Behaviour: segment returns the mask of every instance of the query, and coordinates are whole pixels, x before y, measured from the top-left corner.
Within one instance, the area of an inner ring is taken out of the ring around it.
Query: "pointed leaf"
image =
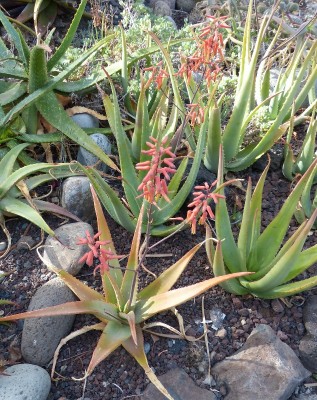
[[[55,236],[54,232],[47,224],[36,209],[33,208],[29,205],[20,200],[7,196],[0,200],[0,210],[16,215],[20,216],[26,219],[36,225],[41,229],[42,229],[51,236]]]
[[[146,300],[138,302],[135,309],[136,319],[137,322],[141,322],[158,313],[179,305],[203,293],[212,287],[217,285],[229,279],[245,276],[251,274],[248,272],[240,272],[238,273],[230,274],[219,277],[217,277],[182,288],[173,290],[153,296]]]
[[[136,332],[137,334],[137,344],[130,338],[122,343],[123,347],[130,353],[144,370],[148,378],[165,397],[170,400],[176,400],[170,395],[156,376],[153,371],[149,366],[144,350],[144,341],[142,332],[141,328],[137,326]]]
[[[155,295],[169,291],[179,278],[179,277],[193,257],[196,253],[201,247],[205,243],[203,242],[198,244],[189,251],[180,259],[174,264],[166,270],[157,278],[142,290],[138,293],[138,299],[146,300]]]
[[[102,333],[99,340],[97,345],[93,353],[89,366],[88,366],[86,375],[89,376],[93,372],[94,368],[110,355],[112,352],[131,336],[130,329],[128,325],[124,325],[119,323],[110,321],[105,328]]]
[[[0,318],[0,322],[11,321],[22,319],[26,319],[33,318],[55,316],[78,314],[92,314],[103,321],[106,320],[119,320],[118,315],[116,307],[103,301],[76,301],[62,304],[37,310],[24,312],[9,316]]]
[[[292,283],[279,286],[269,291],[259,293],[253,292],[254,295],[260,297],[264,299],[270,299],[283,298],[288,296],[292,296],[315,287],[317,284],[317,277],[313,275],[313,277],[306,279],[298,281]]]
[[[143,217],[143,206],[142,206],[137,223],[135,230],[126,269],[121,286],[121,290],[124,300],[127,304],[127,311],[129,311],[129,308],[134,306],[136,299],[138,287],[138,276],[137,278],[139,263],[139,254],[141,234]]]

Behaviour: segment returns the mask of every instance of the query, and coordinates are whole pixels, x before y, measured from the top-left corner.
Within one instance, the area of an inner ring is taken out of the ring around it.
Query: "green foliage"
[[[68,116],[55,96],[55,90],[63,91],[64,79],[83,63],[86,59],[95,54],[98,49],[107,44],[111,37],[106,38],[102,40],[75,60],[62,72],[55,76],[53,69],[56,64],[66,52],[76,31],[86,4],[88,0],[82,0],[70,27],[60,46],[47,62],[46,57],[47,46],[39,43],[31,49],[28,48],[20,32],[14,28],[0,9],[0,20],[8,33],[18,53],[17,58],[0,40],[1,57],[3,62],[0,71],[0,79],[11,77],[10,84],[13,79],[18,80],[14,87],[8,87],[5,96],[7,100],[2,102],[3,107],[7,106],[9,111],[0,115],[0,138],[6,140],[12,133],[17,119],[21,117],[28,133],[37,134],[38,113],[50,124],[62,133],[97,156],[111,167],[116,169],[115,165],[86,133]],[[91,77],[75,82],[78,91],[91,85]]]
[[[292,147],[292,141],[294,125],[294,116],[291,117],[290,124],[286,138],[284,150],[284,154],[283,173],[286,178],[292,181],[296,175],[305,173],[308,168],[316,157],[316,139],[317,131],[316,106],[313,111],[307,131],[304,139],[300,149],[296,149],[297,155],[295,156]],[[317,175],[313,178],[313,183],[317,183]]]
[[[17,161],[18,154],[29,144],[20,144],[15,146],[2,157],[0,161],[0,168],[1,172],[0,183],[0,225],[8,239],[8,246],[4,256],[10,249],[11,237],[5,225],[5,216],[19,216],[33,223],[50,235],[55,236],[54,232],[47,224],[42,217],[39,211],[50,211],[71,218],[78,220],[77,217],[60,207],[45,201],[33,199],[31,198],[30,191],[34,189],[38,186],[53,179],[63,178],[74,174],[74,170],[70,170],[70,166],[64,165],[42,163],[32,164],[19,168]],[[31,176],[35,174],[39,175]]]
[[[317,182],[317,173],[315,173],[315,176],[312,174],[307,182],[300,199],[295,210],[294,215],[298,223],[302,224],[306,219],[311,217],[317,208],[317,188],[314,182]],[[313,229],[317,229],[317,222],[316,220],[312,227]]]
[[[131,232],[135,231],[136,222],[139,216],[143,201],[145,201],[147,210],[151,210],[149,217],[146,212],[141,232],[145,232],[147,224],[147,218],[151,219],[150,231],[152,235],[164,236],[184,226],[184,222],[177,224],[171,224],[170,219],[177,213],[184,203],[191,190],[199,169],[205,145],[206,138],[207,122],[202,125],[193,162],[189,173],[183,185],[180,187],[188,161],[187,157],[183,159],[168,186],[168,200],[162,197],[157,202],[157,206],[152,207],[150,203],[142,198],[142,193],[139,188],[145,177],[144,171],[136,171],[135,163],[149,161],[151,158],[142,151],[148,150],[147,143],[151,137],[159,141],[165,140],[174,149],[184,131],[179,129],[175,135],[181,101],[175,100],[174,91],[170,93],[169,89],[163,85],[165,89],[161,92],[157,91],[152,99],[147,98],[145,81],[141,83],[140,93],[135,113],[135,123],[130,141],[126,134],[122,121],[117,95],[112,82],[109,78],[112,94],[112,101],[108,95],[103,94],[103,100],[109,123],[117,144],[123,187],[126,199],[123,203],[109,184],[100,177],[98,172],[92,169],[83,169],[84,173],[88,176],[102,203],[112,218]],[[169,110],[170,97],[176,104]]]
[[[24,23],[29,21],[33,19],[36,32],[37,32],[41,35],[45,34],[49,28],[54,22],[58,14],[59,9],[66,10],[76,11],[76,9],[72,6],[68,0],[33,0],[23,1],[15,0],[13,4],[7,1],[2,1],[2,6],[8,11],[19,6],[25,6],[24,8],[16,18],[16,23]]]
[[[290,296],[311,288],[317,285],[317,276],[289,283],[317,261],[317,244],[305,250],[301,250],[317,216],[317,208],[313,211],[309,220],[305,220],[295,232],[282,244],[298,202],[307,184],[317,172],[317,160],[315,160],[302,177],[285,202],[278,214],[264,230],[260,233],[261,225],[262,192],[269,165],[264,170],[252,195],[252,185],[249,179],[241,225],[237,242],[234,238],[226,203],[220,199],[216,207],[216,235],[219,241],[215,252],[211,241],[206,243],[208,257],[215,276],[220,276],[229,272],[249,271],[254,273],[248,277],[235,279],[222,284],[223,288],[229,292],[240,295],[250,293],[257,297],[270,299]],[[218,178],[222,177],[223,170],[222,163],[222,156],[220,162]],[[211,238],[211,230],[207,228],[207,238]],[[217,183],[222,184],[222,178]]]
[[[316,41],[307,51],[307,43],[298,41],[294,52],[290,47],[289,52],[288,66],[285,72],[281,74],[276,88],[271,95],[269,91],[270,73],[270,65],[279,54],[275,55],[272,52],[279,34],[278,32],[267,50],[259,66],[257,66],[260,49],[270,22],[269,17],[264,16],[254,45],[251,40],[251,24],[252,2],[250,2],[247,20],[245,28],[240,60],[240,68],[237,87],[234,97],[234,104],[229,118],[226,122],[221,118],[222,98],[215,104],[209,115],[211,121],[207,141],[207,148],[204,162],[207,168],[216,173],[218,164],[218,147],[213,144],[222,142],[224,152],[225,168],[234,171],[245,169],[272,147],[275,142],[285,133],[289,125],[288,119],[294,102],[294,112],[296,112],[313,86],[317,76],[317,70],[314,60],[316,56],[317,48]],[[265,119],[264,131],[259,135],[255,135],[249,132],[249,124],[257,120],[261,109]],[[304,87],[300,87],[302,79],[306,75]],[[305,53],[305,59],[301,61]]]
[[[93,195],[100,237],[99,246],[89,237],[90,249],[94,246],[94,253],[99,259],[103,258],[103,263],[99,266],[102,279],[103,295],[89,287],[63,270],[58,271],[54,266],[48,265],[66,284],[78,297],[79,301],[0,318],[0,323],[19,319],[58,315],[81,314],[93,314],[100,322],[72,333],[62,340],[55,353],[53,361],[52,376],[53,376],[57,358],[61,346],[71,339],[90,330],[98,330],[102,332],[83,379],[90,375],[96,366],[108,357],[118,346],[123,346],[136,360],[141,366],[150,380],[167,399],[173,400],[173,398],[163,386],[149,366],[144,350],[143,330],[147,329],[145,321],[151,317],[163,311],[169,310],[203,293],[212,287],[226,280],[239,276],[247,275],[247,273],[240,273],[211,279],[182,288],[171,290],[173,286],[201,245],[197,245],[146,287],[139,291],[138,286],[138,272],[144,255],[140,254],[141,230],[143,209],[141,210],[136,227],[125,272],[123,273],[119,265],[111,235],[100,204],[94,190]],[[182,325],[179,332],[173,328],[170,330],[178,332],[180,337],[187,338]],[[151,327],[156,326],[152,322]]]

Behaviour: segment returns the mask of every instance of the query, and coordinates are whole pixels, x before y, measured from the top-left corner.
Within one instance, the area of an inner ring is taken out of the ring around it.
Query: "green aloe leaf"
[[[27,143],[23,143],[10,150],[7,154],[4,155],[0,162],[0,168],[1,172],[0,177],[0,187],[4,182],[10,175],[12,172],[18,156],[21,151],[29,145]]]
[[[37,100],[35,104],[39,112],[46,120],[50,124],[60,131],[72,140],[92,153],[113,169],[118,170],[117,166],[114,163],[100,148],[66,113],[53,92],[48,92],[46,95]],[[36,46],[31,50],[29,88],[31,93],[45,86],[48,80],[44,49]]]
[[[19,98],[25,94],[27,90],[27,84],[24,82],[16,82],[10,83],[12,82],[6,82],[9,83],[9,87],[5,90],[2,86],[2,88],[0,88],[1,95],[0,102],[1,107],[11,103]]]
[[[18,53],[18,56],[26,69],[27,67],[27,59],[24,52],[24,47],[22,44],[20,35],[19,35],[17,30],[15,29],[14,28],[8,19],[5,15],[0,8],[0,21],[2,24],[4,28],[10,37]]]
[[[297,205],[298,201],[307,182],[312,173],[315,173],[317,164],[317,160],[315,160],[297,184],[290,195],[286,200],[283,206],[276,217],[274,219],[267,227],[259,237],[255,245],[250,253],[250,257],[257,260],[258,269],[267,264],[267,260],[273,260],[280,246],[287,231],[289,224]]]
[[[136,329],[137,337],[137,344],[130,338],[122,343],[123,346],[134,358],[144,370],[148,378],[165,397],[170,400],[175,400],[167,391],[164,387],[148,364],[148,362],[144,350],[144,342],[142,330],[137,325]]]
[[[144,301],[139,301],[136,305],[135,313],[137,317],[137,321],[143,321],[158,313],[179,305],[205,292],[212,287],[220,284],[229,279],[240,277],[251,274],[248,272],[240,272],[238,273],[230,274],[219,277],[212,278],[208,280],[182,288],[173,290],[155,295]]]
[[[317,243],[316,245],[309,248],[301,252],[299,256],[297,261],[296,266],[293,267],[292,271],[290,271],[285,280],[285,282],[287,282],[291,280],[300,274],[304,272],[308,268],[317,262]]]
[[[112,218],[130,232],[134,232],[136,224],[136,222],[123,204],[118,197],[118,196],[108,183],[104,180],[96,170],[92,169],[87,169],[83,167],[79,164],[79,166],[89,179],[102,203]]]
[[[108,95],[104,95],[103,100],[109,123],[113,130],[117,144],[120,161],[120,167],[123,180],[123,185],[127,201],[134,216],[138,216],[141,209],[142,199],[136,197],[140,194],[136,191],[140,183],[137,176],[132,160],[132,153],[131,144],[128,140],[127,136],[122,126],[121,120],[120,109],[115,89],[112,80],[108,77],[111,87],[113,99],[113,104]]]
[[[210,110],[206,110],[209,116],[208,132],[207,137],[207,143],[205,155],[204,160],[204,164],[208,170],[213,172],[217,172],[219,161],[219,147],[221,143],[222,139],[221,120],[221,114],[219,109],[217,105],[213,105]]]
[[[154,295],[166,292],[171,289],[174,284],[175,284],[186,267],[196,253],[201,247],[205,243],[200,243],[194,247],[188,252],[180,259],[174,264],[166,270],[157,278],[138,293],[138,299],[149,299]]]
[[[215,277],[222,276],[223,276],[229,273],[228,272],[225,267],[223,260],[222,247],[222,242],[218,241],[215,252],[214,258],[212,264],[212,269]],[[221,287],[228,292],[231,293],[238,295],[244,295],[248,293],[248,291],[240,284],[239,279],[235,278],[236,279],[231,279],[221,283],[220,284]]]
[[[124,300],[126,303],[125,312],[130,312],[130,307],[134,307],[137,298],[138,286],[138,279],[139,255],[142,225],[144,209],[142,207],[139,215],[133,238],[129,255],[126,269],[121,286],[121,290]]]
[[[230,272],[246,271],[246,266],[243,262],[242,257],[233,237],[229,215],[226,203],[224,199],[220,199],[216,205],[215,222],[218,240],[222,241],[222,246],[224,257],[225,264],[228,268]],[[222,147],[220,147],[219,152],[219,157],[218,178],[217,189],[223,184],[223,156]],[[224,187],[218,192],[224,196]]]
[[[253,291],[260,292],[265,292],[274,288],[275,287],[280,285],[285,282],[285,279],[293,269],[296,269],[296,267],[300,253],[304,244],[308,234],[317,216],[317,209],[314,214],[306,224],[299,234],[291,247],[280,257],[278,257],[277,262],[272,267],[265,275],[264,277],[256,281],[245,283],[244,286],[248,288],[252,293]]]
[[[23,179],[29,175],[36,172],[50,169],[54,168],[54,164],[41,163],[37,163],[37,164],[28,165],[20,168],[9,175],[4,181],[0,183],[0,198],[1,198],[6,195],[7,192],[19,181]]]
[[[58,62],[63,56],[67,50],[70,46],[75,35],[78,27],[81,20],[82,15],[85,9],[87,2],[87,0],[82,0],[78,8],[76,13],[73,18],[70,26],[63,40],[58,48],[52,57],[48,60],[47,65],[47,67],[48,71],[53,70],[52,69]]]
[[[50,264],[46,258],[41,256],[41,260],[47,265],[49,269],[53,270],[57,275],[72,291],[81,301],[89,301],[94,300],[104,302],[104,298],[102,294],[82,283],[81,281],[64,270],[59,270]]]
[[[150,132],[149,126],[150,124],[149,117],[147,100],[145,94],[145,88],[143,80],[141,83],[141,89],[137,105],[136,115],[135,122],[135,127],[132,138],[131,143],[132,150],[135,161],[144,161],[140,159],[142,158],[141,150],[145,148],[145,143],[149,140]]]
[[[86,372],[86,376],[90,375],[96,366],[108,357],[112,352],[126,341],[131,336],[131,332],[129,326],[121,324],[116,322],[110,321],[106,326],[101,335],[96,347],[94,351],[90,362]]]
[[[124,301],[122,296],[118,289],[122,283],[123,276],[118,259],[109,260],[109,266],[111,267],[109,273],[112,277],[108,277],[108,274],[102,275],[103,291],[105,295],[106,301],[115,304],[116,302],[121,310],[124,305]],[[95,211],[97,219],[98,231],[101,233],[100,238],[101,241],[109,241],[110,243],[106,245],[100,245],[101,249],[110,250],[113,254],[117,254],[115,249],[110,231],[99,200],[95,190],[91,186],[91,190],[93,198]]]
[[[65,70],[60,73],[55,77],[50,79],[44,86],[36,90],[30,94],[22,100],[7,113],[4,118],[2,118],[0,122],[0,126],[6,126],[7,123],[18,116],[25,108],[30,106],[36,102],[40,98],[55,89],[58,84],[62,81],[78,67],[99,49],[107,44],[115,35],[110,35],[96,43],[95,45],[86,51],[85,51],[83,55],[71,63]]]
[[[43,317],[52,316],[71,315],[76,314],[92,314],[96,316],[102,320],[118,320],[118,313],[116,307],[110,304],[103,301],[95,300],[91,300],[87,301],[80,301],[70,302],[58,305],[37,310],[20,313],[0,318],[0,322],[12,321],[22,319],[26,319]]]
[[[304,291],[311,289],[317,285],[317,277],[313,275],[313,277],[306,279],[287,284],[279,286],[271,290],[261,293],[254,292],[252,293],[254,296],[258,296],[264,299],[270,299],[283,298],[289,296],[293,296]]]
[[[40,213],[29,205],[20,200],[6,196],[0,200],[0,209],[2,212],[4,211],[12,214],[21,216],[21,217],[26,219],[36,225],[42,229],[51,236],[55,236],[54,232],[47,224],[41,216]]]

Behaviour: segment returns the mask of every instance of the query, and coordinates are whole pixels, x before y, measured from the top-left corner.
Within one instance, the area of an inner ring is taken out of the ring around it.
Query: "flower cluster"
[[[188,104],[189,111],[187,115],[188,119],[190,122],[190,124],[192,127],[196,125],[197,124],[199,125],[203,123],[204,121],[204,108],[200,105],[197,103],[193,104]]]
[[[203,73],[204,77],[208,84],[215,80],[220,71],[219,62],[224,59],[223,52],[224,43],[222,35],[219,31],[220,27],[226,29],[231,28],[223,22],[228,18],[226,17],[220,17],[206,16],[212,21],[206,26],[204,26],[199,34],[196,38],[198,48],[195,53],[191,56],[183,59],[181,66],[177,74],[179,76],[185,76],[189,80],[193,73]]]
[[[166,201],[170,201],[168,197],[168,188],[166,182],[170,180],[170,174],[174,174],[176,172],[176,168],[174,164],[174,160],[176,156],[171,150],[171,147],[164,147],[167,141],[166,137],[160,142],[153,137],[149,137],[152,142],[146,142],[147,146],[151,149],[147,150],[142,150],[142,153],[151,156],[151,160],[141,162],[136,165],[136,170],[144,170],[148,171],[138,188],[138,190],[144,192],[139,196],[143,196],[149,203],[156,205],[156,201],[159,196],[163,197]]]
[[[167,71],[163,68],[163,63],[161,60],[156,66],[152,66],[147,68],[142,69],[145,71],[151,71],[151,74],[149,79],[146,84],[146,88],[148,88],[152,82],[155,82],[158,90],[161,89],[163,82],[164,78],[166,78],[169,76]]]
[[[95,275],[96,270],[100,268],[100,273],[102,274],[109,270],[109,261],[113,259],[118,259],[124,257],[121,255],[115,255],[112,251],[101,248],[101,246],[109,245],[112,241],[103,241],[95,240],[100,237],[101,233],[100,231],[92,237],[88,231],[86,231],[86,238],[82,238],[75,244],[80,245],[87,245],[90,249],[79,261],[79,263],[84,262],[89,266],[92,266],[94,259],[98,259],[99,263],[94,270]]]
[[[195,186],[196,193],[193,191],[194,201],[187,206],[194,209],[188,210],[186,219],[189,224],[191,224],[191,229],[192,235],[196,233],[197,220],[199,217],[199,224],[201,225],[205,224],[208,216],[214,220],[214,214],[209,204],[210,200],[212,200],[217,204],[219,198],[225,198],[225,196],[217,193],[212,192],[213,188],[217,183],[217,179],[210,185],[206,182],[200,186]]]

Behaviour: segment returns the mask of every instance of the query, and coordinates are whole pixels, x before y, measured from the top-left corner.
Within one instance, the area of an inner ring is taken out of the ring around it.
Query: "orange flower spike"
[[[138,190],[142,190],[144,192],[137,197],[143,196],[147,201],[157,206],[155,200],[157,197],[162,196],[166,201],[170,201],[168,198],[168,190],[166,182],[170,180],[170,174],[175,174],[176,169],[173,163],[176,156],[171,150],[171,147],[164,148],[164,146],[167,142],[168,138],[163,138],[159,145],[157,139],[153,137],[149,137],[150,141],[145,144],[151,149],[141,151],[145,154],[152,156],[152,160],[147,162],[143,162],[136,165],[136,169],[143,169],[149,171],[143,179],[142,183],[139,185]],[[167,155],[169,157],[162,158]],[[163,175],[163,180],[160,176]]]
[[[193,209],[188,211],[187,216],[187,221],[192,227],[192,233],[196,233],[197,218],[201,225],[205,224],[208,216],[212,219],[214,219],[214,214],[207,200],[213,200],[216,204],[219,198],[225,198],[225,196],[215,193],[211,192],[212,188],[218,183],[215,181],[210,185],[206,182],[202,185],[195,186],[195,192],[193,192],[194,199],[195,200],[188,205],[189,208],[194,207]]]

